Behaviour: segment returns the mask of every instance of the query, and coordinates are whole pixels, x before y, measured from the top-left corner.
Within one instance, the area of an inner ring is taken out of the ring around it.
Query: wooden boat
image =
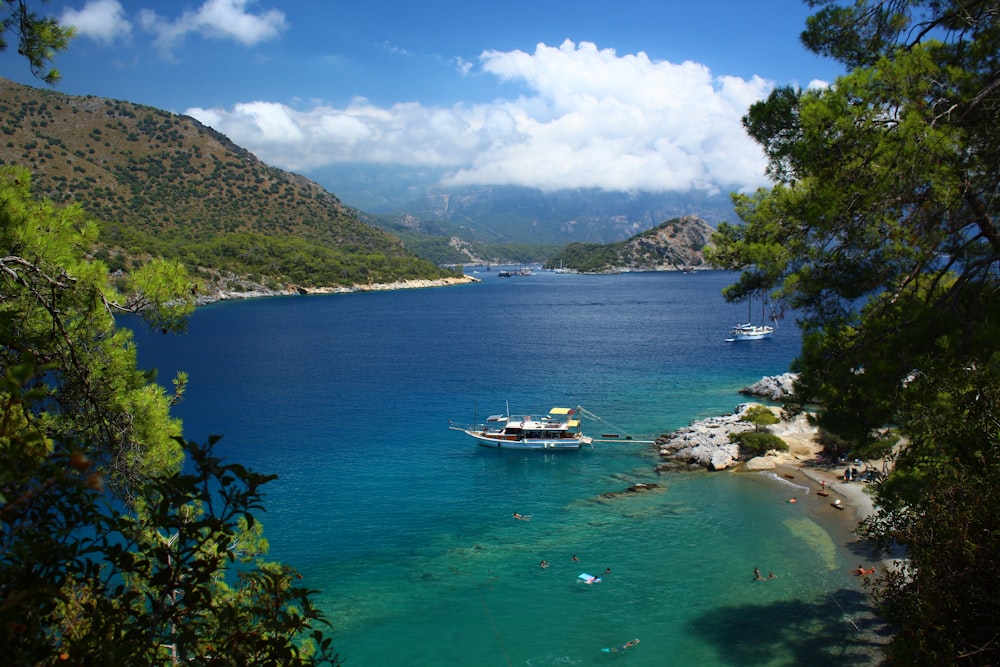
[[[583,445],[592,444],[593,439],[581,432],[577,409],[556,407],[543,417],[500,415],[494,415],[487,418],[485,423],[466,426],[449,425],[449,429],[463,432],[475,440],[481,446],[500,449],[557,451],[562,450],[577,450]]]

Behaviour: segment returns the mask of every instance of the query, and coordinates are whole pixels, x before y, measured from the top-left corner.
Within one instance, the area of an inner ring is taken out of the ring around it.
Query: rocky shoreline
[[[690,425],[658,438],[655,442],[664,461],[657,467],[660,471],[692,467],[713,470],[724,470],[741,464],[739,446],[730,441],[730,435],[754,430],[754,425],[741,419],[747,410],[758,404],[750,402],[738,405],[732,414],[695,421]],[[804,458],[814,458],[820,447],[814,443],[816,429],[809,424],[805,416],[801,415],[791,422],[782,421],[767,430],[789,442],[789,452],[772,451],[743,463],[744,468],[751,470],[763,470]],[[778,376],[765,377],[749,387],[742,389],[740,393],[775,401],[781,401],[794,395],[795,373],[786,373]]]
[[[343,294],[363,292],[432,288],[479,282],[477,278],[470,276],[456,276],[437,279],[424,279],[404,280],[387,283],[358,284],[350,286],[316,287],[309,287],[290,285],[280,289],[268,288],[258,284],[240,284],[239,290],[225,290],[217,287],[197,296],[195,300],[198,306],[224,301],[283,296],[334,294]]]
[[[700,470],[719,471],[729,469],[740,472],[772,471],[786,479],[797,473],[824,492],[841,498],[842,508],[847,509],[857,522],[874,513],[874,504],[863,483],[844,481],[841,468],[819,462],[824,447],[818,442],[818,429],[809,422],[807,415],[801,414],[788,421],[782,421],[767,428],[768,432],[781,438],[789,446],[787,451],[771,451],[746,461],[740,459],[738,445],[729,441],[729,434],[750,431],[755,426],[740,419],[746,411],[759,403],[750,402],[737,406],[732,414],[698,420],[683,428],[657,438],[656,443],[661,460],[656,469],[658,473],[682,470]],[[792,395],[796,374],[787,373],[779,376],[766,377],[740,392],[773,401],[781,400]],[[879,467],[883,462],[865,462],[868,467]],[[779,408],[771,408],[780,416]]]

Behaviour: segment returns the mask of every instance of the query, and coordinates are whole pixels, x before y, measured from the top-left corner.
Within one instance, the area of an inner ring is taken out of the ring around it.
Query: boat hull
[[[475,440],[479,446],[496,449],[515,450],[539,450],[546,451],[577,450],[583,445],[590,444],[593,439],[582,435],[571,438],[532,438],[510,439],[498,437],[492,434],[485,435],[480,432],[467,429],[455,429],[463,432]]]
[[[734,328],[731,332],[731,337],[726,340],[731,342],[736,341],[759,340],[770,338],[774,330],[771,326],[766,326],[742,325]]]

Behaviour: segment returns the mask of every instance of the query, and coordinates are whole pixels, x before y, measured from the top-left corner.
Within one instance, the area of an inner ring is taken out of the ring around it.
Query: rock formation
[[[794,383],[798,380],[798,375],[794,373],[786,373],[782,375],[765,377],[748,387],[741,389],[740,394],[755,396],[776,402],[779,402],[795,396],[794,387]]]

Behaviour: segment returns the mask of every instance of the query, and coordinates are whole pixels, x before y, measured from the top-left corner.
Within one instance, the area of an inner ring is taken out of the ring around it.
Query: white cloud
[[[171,21],[160,16],[151,10],[140,10],[139,21],[144,29],[156,35],[156,43],[161,49],[170,50],[189,34],[194,33],[210,38],[234,40],[248,46],[273,38],[283,31],[286,26],[284,13],[274,8],[255,15],[248,10],[248,5],[255,4],[254,0],[206,0],[198,9],[185,11],[178,19]]]
[[[446,184],[499,184],[532,186],[547,189],[590,187],[619,190],[722,190],[752,188],[764,184],[764,160],[760,148],[746,136],[740,121],[751,104],[767,96],[774,84],[759,78],[714,77],[703,64],[653,61],[644,53],[621,55],[590,43],[565,42],[556,48],[540,43],[533,53],[486,51],[480,56],[481,73],[521,84],[529,93],[513,99],[502,99],[486,104],[428,107],[412,102],[380,108],[358,98],[342,109],[318,104],[303,110],[275,103],[254,102],[224,109],[192,109],[186,112],[221,131],[272,165],[303,172],[336,163],[379,163],[442,168],[447,171]]]
[[[68,9],[64,11],[59,20],[61,24],[74,26],[78,35],[87,37],[106,44],[110,44],[119,39],[128,37],[131,32],[131,25],[126,17],[122,5],[116,0],[89,0],[81,10]]]

